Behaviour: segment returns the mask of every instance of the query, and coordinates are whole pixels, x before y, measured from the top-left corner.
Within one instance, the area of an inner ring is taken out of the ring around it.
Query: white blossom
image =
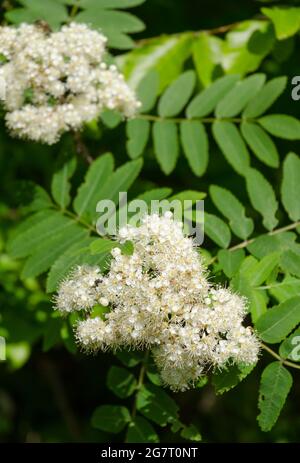
[[[104,60],[106,37],[99,32],[83,24],[72,23],[62,27],[60,31],[50,33],[38,25],[21,24],[18,28],[10,26],[0,27],[0,55],[2,59],[1,74],[6,82],[6,92],[4,105],[6,110],[6,123],[11,132],[17,136],[50,144],[57,142],[64,131],[79,130],[87,122],[97,118],[104,109],[116,110],[128,118],[135,114],[140,104],[114,65],[107,66]]]
[[[74,311],[78,311],[92,308],[97,303],[97,299],[95,289],[97,285],[101,280],[100,269],[96,267],[92,267],[85,265],[81,266],[78,266],[72,273],[69,278],[62,281],[58,294],[54,298],[55,305],[62,314],[66,314]]]
[[[63,312],[92,307],[92,301],[110,307],[104,319],[87,318],[76,325],[76,336],[79,343],[87,350],[127,348],[134,349],[151,349],[155,361],[164,383],[174,390],[185,390],[195,384],[208,368],[222,369],[229,364],[237,363],[252,364],[256,362],[259,351],[259,343],[251,328],[242,326],[243,320],[247,312],[246,300],[228,289],[222,288],[214,288],[208,281],[206,269],[192,239],[183,235],[182,223],[176,222],[168,212],[162,217],[155,214],[145,216],[139,227],[127,226],[120,229],[118,238],[120,243],[131,240],[134,246],[133,255],[124,255],[118,246],[112,250],[112,257],[109,272],[99,275],[93,267],[84,269],[81,276],[80,269],[61,285],[57,298],[57,308]],[[86,302],[83,301],[86,287]],[[68,291],[71,284],[72,291]]]

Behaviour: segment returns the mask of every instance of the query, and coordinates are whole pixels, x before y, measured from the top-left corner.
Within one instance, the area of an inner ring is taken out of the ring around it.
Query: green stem
[[[264,234],[262,234],[258,236],[251,239],[246,240],[240,243],[229,248],[227,249],[231,252],[236,250],[245,248],[246,247],[254,242],[259,238],[263,236],[271,236],[279,234],[287,231],[292,230],[298,227],[300,227],[300,221],[296,221],[286,226],[276,229]],[[209,264],[213,263],[217,260],[217,256],[215,256],[210,260]]]
[[[89,151],[82,139],[81,134],[80,132],[73,132],[74,142],[75,140],[76,151],[78,155],[82,157],[87,164],[91,165],[93,161],[93,157],[91,156]]]
[[[190,118],[192,119],[181,117],[174,118],[168,117],[163,117],[155,115],[147,114],[140,114],[136,116],[136,119],[141,119],[151,121],[166,121],[178,123],[188,121],[199,121],[203,123],[213,123],[217,121],[223,121],[236,123],[240,123],[244,121],[254,122],[257,120],[252,118],[224,118],[208,117]]]
[[[300,365],[298,365],[294,363],[284,359],[278,354],[266,345],[263,343],[261,343],[261,347],[271,355],[278,360],[283,364],[292,368],[299,369],[300,369]]]
[[[210,29],[204,29],[196,31],[188,31],[171,34],[170,37],[175,38],[180,37],[184,34],[189,35],[192,37],[197,37],[202,34],[215,35],[219,35],[224,34],[228,32],[241,24],[241,21]],[[136,41],[136,46],[142,46],[150,44],[156,41],[161,38],[166,37],[163,35],[147,38]],[[258,20],[264,21],[268,20],[267,18],[261,15]]]
[[[87,228],[91,231],[95,233],[96,231],[96,229],[90,224],[82,219],[74,213],[68,210],[64,210],[61,212],[67,216],[68,216],[74,220],[78,223],[82,225],[86,228]]]
[[[135,418],[137,409],[137,395],[142,387],[143,385],[146,372],[146,366],[148,359],[149,355],[149,351],[146,351],[142,363],[139,374],[138,381],[136,389],[136,392],[133,404],[131,415],[133,419]]]
[[[296,228],[300,225],[300,221],[296,221],[288,225],[271,231],[265,234],[264,235],[271,236],[279,234]],[[256,237],[249,240],[246,240],[228,249],[232,251],[246,247],[250,244],[251,244],[257,239],[261,236],[263,236],[262,234],[258,237]]]
[[[70,16],[69,14],[70,19],[74,18],[76,15],[79,9],[79,5],[78,2],[76,3],[72,6],[71,12],[70,10]]]

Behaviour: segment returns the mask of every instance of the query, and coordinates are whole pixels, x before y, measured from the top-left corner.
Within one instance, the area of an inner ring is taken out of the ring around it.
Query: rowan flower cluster
[[[110,269],[106,274],[102,274],[96,267],[77,267],[69,279],[61,283],[56,300],[56,308],[64,314],[76,310],[86,310],[86,319],[78,322],[75,328],[77,341],[86,351],[93,351],[122,348],[137,349],[151,349],[155,361],[164,383],[174,390],[185,390],[192,386],[209,367],[223,368],[230,363],[240,362],[246,364],[256,363],[259,351],[259,343],[251,328],[242,325],[247,309],[245,300],[228,289],[222,288],[214,288],[208,281],[206,270],[199,253],[192,239],[183,235],[182,224],[174,220],[171,213],[167,212],[162,218],[155,214],[145,216],[139,227],[127,226],[120,229],[118,239],[121,244],[129,240],[134,244],[133,255],[122,254],[120,247],[113,248]],[[90,314],[90,308],[97,303],[110,307],[104,318],[97,317],[93,318]]]
[[[9,26],[0,27],[0,73],[5,82],[5,98],[6,122],[7,126],[15,136],[51,144],[58,141],[63,132],[82,128],[83,124],[96,118],[105,109],[117,110],[127,118],[134,115],[140,104],[120,73],[114,65],[107,66],[104,61],[106,37],[84,24],[71,23],[62,27],[60,31],[50,32],[38,25],[21,24],[18,28]]]

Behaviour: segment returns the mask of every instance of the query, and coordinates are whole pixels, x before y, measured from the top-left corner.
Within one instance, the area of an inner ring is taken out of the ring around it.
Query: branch
[[[149,355],[149,351],[146,351],[145,354],[141,367],[139,375],[137,387],[137,391],[135,395],[134,401],[131,414],[132,418],[134,418],[136,414],[137,402],[137,395],[143,385],[144,380],[146,371],[146,365]]]
[[[210,29],[203,29],[196,31],[190,31],[180,32],[167,35],[171,38],[175,38],[179,37],[183,35],[188,35],[195,37],[197,37],[202,34],[215,35],[221,35],[226,33],[238,26],[243,22],[241,21],[236,22],[225,25]],[[135,41],[137,47],[142,47],[142,46],[150,44],[155,41],[166,36],[164,35],[161,35],[142,39]],[[269,19],[262,15],[258,15],[260,16],[255,19],[262,21],[268,21]]]
[[[297,365],[296,363],[283,359],[280,355],[273,351],[273,350],[263,343],[261,343],[261,347],[271,355],[278,360],[283,364],[292,368],[299,369],[300,369],[300,365]]]
[[[186,117],[180,117],[176,118],[168,117],[164,117],[148,114],[140,114],[136,116],[135,115],[135,119],[142,119],[150,121],[168,121],[178,123],[183,122],[189,120],[196,120],[200,121],[204,123],[213,123],[216,121],[222,121],[240,123],[247,120],[249,122],[255,122],[258,120],[254,118],[244,118],[246,117],[240,118],[236,118],[204,117],[192,118],[190,119]]]
[[[88,150],[82,139],[80,132],[75,132],[73,133],[76,147],[77,154],[81,156],[84,160],[86,162],[90,165],[93,161],[93,159]]]
[[[296,221],[286,226],[276,229],[264,234],[262,234],[258,236],[244,241],[240,243],[229,248],[228,247],[228,251],[234,251],[238,249],[241,249],[246,247],[254,242],[259,238],[263,236],[271,236],[279,234],[287,231],[292,230],[300,226],[300,221]],[[217,256],[215,256],[210,260],[209,264],[211,264],[217,260]]]

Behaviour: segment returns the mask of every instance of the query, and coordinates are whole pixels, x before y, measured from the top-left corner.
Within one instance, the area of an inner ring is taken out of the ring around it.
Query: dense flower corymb
[[[83,24],[70,23],[57,32],[49,32],[38,25],[21,24],[18,28],[8,26],[0,27],[0,54],[2,65],[0,69],[6,85],[6,92],[4,104],[6,111],[6,123],[10,130],[17,136],[50,144],[56,143],[64,131],[80,129],[84,123],[97,118],[103,109],[119,110],[126,118],[134,115],[140,104],[114,65],[108,66],[103,62],[105,50],[106,38],[100,33]]]
[[[245,300],[239,296],[224,288],[213,288],[208,282],[205,267],[192,239],[183,235],[182,224],[173,220],[171,212],[162,217],[155,215],[145,216],[139,227],[126,226],[119,231],[120,244],[130,239],[134,245],[133,255],[123,255],[118,247],[113,249],[110,270],[105,274],[101,274],[97,268],[84,266],[76,269],[68,280],[62,282],[56,298],[56,307],[63,313],[81,309],[87,311],[87,318],[76,325],[76,338],[84,349],[92,351],[122,348],[147,348],[152,350],[153,356],[161,375],[163,382],[174,390],[185,390],[198,380],[208,367],[222,368],[230,363],[239,362],[246,364],[252,364],[256,362],[259,350],[259,343],[251,328],[242,325],[246,312]],[[89,310],[96,303],[111,307],[104,319],[88,317]]]

